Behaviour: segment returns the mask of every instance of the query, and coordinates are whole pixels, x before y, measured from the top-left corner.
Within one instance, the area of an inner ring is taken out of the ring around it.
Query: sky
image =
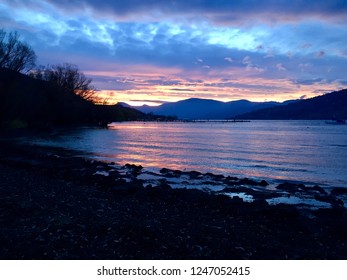
[[[126,102],[135,105],[147,104],[153,105],[190,98],[202,98],[229,101],[243,99],[254,101],[278,101],[309,98],[347,87],[347,1],[323,0],[310,1],[296,0],[287,1],[279,0],[190,0],[113,0],[0,0],[0,27],[6,31],[17,31],[23,40],[32,46],[38,57],[37,65],[68,63],[76,64],[85,75],[91,78],[101,97],[111,103]]]

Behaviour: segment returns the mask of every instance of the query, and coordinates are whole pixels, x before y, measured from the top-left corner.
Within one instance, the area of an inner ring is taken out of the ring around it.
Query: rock
[[[118,171],[116,170],[110,170],[109,172],[109,176],[113,178],[119,178],[120,175]]]
[[[307,187],[303,184],[298,184],[297,187],[302,190],[304,191],[308,191],[311,189]]]
[[[165,177],[172,178],[176,178],[181,176],[183,172],[178,170],[171,170],[166,168],[162,168],[160,171],[160,173],[164,175]]]
[[[160,171],[161,174],[166,174],[170,172],[170,170],[166,168],[162,168]]]
[[[204,174],[204,175],[209,177],[214,180],[220,181],[224,179],[225,177],[223,175],[219,174],[214,174],[207,172],[209,173]]]
[[[324,189],[317,185],[315,185],[312,189],[312,190],[317,191],[322,194],[326,195],[327,193]]]
[[[173,173],[173,174],[177,176],[181,176],[182,175],[182,171],[178,170],[174,170]]]
[[[251,203],[253,207],[254,206],[255,208],[264,209],[262,208],[267,208],[269,206],[268,202],[264,199],[257,199],[255,200]]]
[[[326,202],[331,204],[333,206],[337,207],[341,207],[345,204],[344,203],[342,200],[338,199],[335,199],[337,198],[333,196],[329,196],[315,195],[314,198],[318,201]]]
[[[240,179],[236,177],[227,176],[226,179],[226,180],[231,181],[237,181]]]
[[[158,186],[157,187],[161,189],[171,190],[172,189],[170,185],[168,183],[166,179],[160,179],[159,182],[160,182]]]
[[[247,178],[245,178],[241,179],[238,183],[241,185],[246,185],[255,186],[259,184],[255,181]]]
[[[140,174],[142,169],[144,168],[140,165],[130,164],[125,164],[125,167],[130,171],[133,176],[136,176]]]
[[[243,199],[238,196],[233,196],[232,199],[232,203],[237,204],[243,204],[244,203]]]
[[[289,183],[290,182],[285,182],[280,184],[276,187],[277,189],[286,191],[290,193],[294,193],[300,190],[300,189],[297,184]]]
[[[336,196],[339,195],[347,195],[347,188],[334,188],[333,190],[332,188],[331,194]]]
[[[191,171],[187,173],[189,174],[187,175],[189,175],[191,179],[195,179],[201,176],[203,174],[197,171]]]
[[[261,186],[265,187],[269,185],[269,183],[264,180],[260,181],[258,185]]]

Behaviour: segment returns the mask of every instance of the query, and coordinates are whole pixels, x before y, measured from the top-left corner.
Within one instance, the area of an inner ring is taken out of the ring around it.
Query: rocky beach
[[[2,137],[0,152],[0,225],[1,259],[347,259],[347,219],[345,202],[347,189],[341,188],[324,189],[319,186],[314,186],[285,182],[271,189],[266,180],[257,181],[247,178],[240,178],[196,171],[182,171],[163,168],[157,173],[150,172],[141,166],[129,164],[121,166],[113,162],[96,161],[76,151],[58,148],[19,144],[7,137]],[[283,202],[287,198],[305,198],[312,202],[312,207],[299,203],[292,205]],[[205,188],[191,187],[195,185],[209,186]]]

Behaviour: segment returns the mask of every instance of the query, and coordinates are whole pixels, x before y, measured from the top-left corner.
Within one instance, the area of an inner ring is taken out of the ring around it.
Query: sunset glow
[[[239,1],[212,1],[105,1],[101,0],[69,1],[42,0],[30,1],[4,1],[0,2],[0,21],[2,28],[10,31],[15,30],[31,45],[37,54],[39,65],[54,64],[66,62],[75,64],[89,77],[93,79],[93,85],[98,89],[100,98],[110,103],[125,102],[134,105],[155,105],[194,97],[227,101],[242,99],[254,101],[279,101],[311,97],[347,87],[347,36],[347,3],[343,1],[312,1],[284,2],[273,6],[273,1],[267,0],[261,2]]]

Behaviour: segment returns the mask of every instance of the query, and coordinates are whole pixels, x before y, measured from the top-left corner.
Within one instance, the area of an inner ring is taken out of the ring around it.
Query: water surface
[[[145,167],[157,169],[163,167],[184,170],[194,170],[234,176],[268,180],[273,183],[283,181],[297,181],[309,184],[317,184],[328,187],[347,187],[347,126],[331,125],[327,124],[323,121],[253,121],[248,123],[208,122],[197,123],[189,122],[134,122],[112,123],[109,129],[85,128],[61,131],[53,136],[35,140],[41,144],[59,146],[76,149],[88,152],[98,159],[112,161],[121,164],[129,163],[140,164]]]

